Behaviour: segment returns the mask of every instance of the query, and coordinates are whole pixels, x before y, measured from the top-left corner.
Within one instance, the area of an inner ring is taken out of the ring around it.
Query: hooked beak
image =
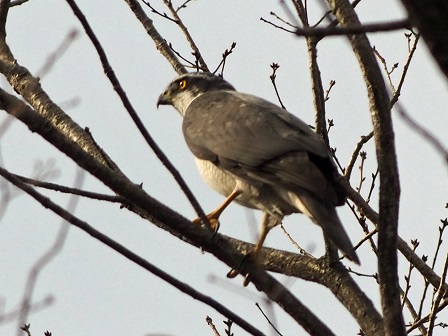
[[[157,103],[157,107],[158,109],[160,105],[172,105],[172,101],[170,96],[170,92],[168,90],[164,92],[158,97]]]

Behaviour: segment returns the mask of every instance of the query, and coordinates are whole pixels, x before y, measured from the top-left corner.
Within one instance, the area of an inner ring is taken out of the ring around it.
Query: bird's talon
[[[218,232],[220,225],[220,224],[219,220],[208,216],[207,215],[208,223],[204,223],[201,219],[202,218],[197,218],[193,220],[192,219],[192,223],[198,225],[202,225],[204,224],[211,228],[214,234],[215,234]]]
[[[243,282],[243,286],[246,287],[250,284],[251,280],[251,278],[249,274],[248,273],[245,277],[244,281]]]
[[[251,281],[251,275],[247,273],[248,274],[241,273],[238,269],[234,268],[227,273],[227,278],[234,278],[240,274],[242,274],[245,278],[243,282],[243,287],[247,287]],[[244,264],[248,262],[248,261],[252,262],[257,263],[259,259],[259,255],[258,251],[253,251],[255,252],[250,252],[244,256],[243,260],[242,260],[239,269],[243,268]]]
[[[234,278],[241,273],[236,269],[231,269],[227,274],[227,278]]]

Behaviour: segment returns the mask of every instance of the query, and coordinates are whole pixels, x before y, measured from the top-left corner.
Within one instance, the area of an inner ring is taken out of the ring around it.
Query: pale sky
[[[209,315],[224,336],[223,317],[210,307],[194,300],[140,268],[76,228],[71,227],[63,250],[39,275],[33,298],[36,303],[51,295],[55,302],[30,316],[32,335],[42,335],[47,329],[56,335],[214,335],[204,319]],[[141,183],[149,194],[188,218],[196,217],[193,209],[171,176],[144,142],[106,78],[92,45],[66,3],[54,0],[31,0],[22,6],[11,9],[7,24],[8,42],[18,62],[35,74],[73,28],[80,33],[68,50],[41,79],[43,89],[82,127],[89,127],[95,139],[134,183]],[[236,49],[226,62],[225,78],[239,90],[277,102],[270,78],[272,62],[280,63],[276,83],[287,109],[310,124],[314,124],[314,111],[311,91],[306,41],[259,21],[260,17],[276,20],[268,14],[272,11],[283,17],[287,16],[277,1],[209,1],[191,1],[180,14],[212,70],[220,62],[222,52],[236,41]],[[181,131],[181,118],[172,107],[155,108],[157,97],[176,74],[169,64],[159,53],[124,1],[80,0],[78,4],[100,40],[121,83],[150,133],[176,166],[206,211],[212,210],[224,199],[206,186],[196,170],[193,157],[186,146]],[[81,199],[74,214],[170,274],[226,305],[268,335],[275,335],[255,305],[256,301],[270,314],[262,295],[252,286],[242,288],[242,278],[226,279],[227,266],[116,205]],[[447,167],[438,153],[398,117],[394,116],[401,185],[400,235],[407,240],[418,238],[421,243],[418,254],[433,254],[441,218],[447,217]],[[9,203],[0,225],[0,312],[6,313],[17,308],[22,297],[29,270],[53,242],[61,225],[61,219],[21,193]],[[372,130],[365,87],[356,60],[345,37],[326,38],[319,45],[319,62],[325,89],[331,79],[336,81],[327,104],[328,118],[334,119],[335,125],[329,134],[342,164],[346,166],[359,138]],[[410,68],[400,100],[410,114],[448,145],[447,84],[421,42]],[[2,166],[15,173],[33,177],[39,164],[52,164],[59,173],[50,181],[72,186],[77,165],[16,120],[1,138],[0,157]],[[276,275],[295,295],[321,318],[338,335],[356,335],[358,328],[352,317],[325,288],[296,279]],[[230,206],[221,219],[221,233],[252,242],[256,242],[260,213],[249,211],[235,204]],[[369,35],[372,42],[391,66],[398,62],[399,66],[392,78],[397,83],[407,56],[407,41],[401,31]],[[310,253],[321,257],[324,247],[321,231],[304,216],[296,214],[285,219],[286,230]],[[362,22],[375,22],[404,17],[398,1],[363,0],[357,9]],[[158,31],[180,52],[191,59],[187,43],[176,25],[148,11]],[[304,331],[278,307],[273,306],[274,320],[283,335],[305,335]],[[341,207],[338,212],[352,240],[356,242],[364,236],[348,207]],[[369,274],[376,272],[376,262],[367,244],[358,251],[363,266],[348,265],[358,272]],[[279,227],[269,234],[266,245],[282,249],[295,250]],[[367,152],[365,196],[376,168],[374,147],[372,141],[364,148]],[[377,285],[372,278],[354,277],[380,310]],[[99,182],[87,174],[83,189],[112,194]],[[16,334],[17,325],[15,321],[0,324],[0,336]],[[63,207],[70,197],[53,192],[42,192]],[[410,298],[419,301],[421,282],[416,281]],[[400,258],[401,280],[408,266],[404,258]],[[247,335],[238,326],[233,327],[234,336]],[[358,163],[353,173],[352,184],[358,183]],[[313,8],[311,18],[318,18],[320,10]],[[448,313],[439,314],[440,321],[447,322]],[[162,11],[167,11],[159,1],[152,3]],[[252,216],[256,216],[256,225],[248,225]],[[377,210],[377,197],[373,197],[372,206]],[[441,252],[442,257],[448,252],[445,244]],[[0,123],[7,114],[1,113]],[[8,84],[2,79],[2,89]]]

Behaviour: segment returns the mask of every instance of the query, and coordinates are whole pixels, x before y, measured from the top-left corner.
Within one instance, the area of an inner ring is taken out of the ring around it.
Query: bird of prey
[[[322,140],[308,125],[292,114],[267,100],[248,94],[239,92],[230,84],[221,77],[208,73],[188,73],[175,78],[158,98],[157,105],[172,105],[183,117],[183,132],[187,145],[196,158],[197,166],[203,178],[214,190],[227,197],[224,203],[207,216],[211,220],[217,222],[219,215],[233,201],[250,208],[259,209],[264,212],[260,238],[254,253],[259,251],[270,229],[281,222],[284,216],[294,213],[303,213],[322,228],[324,235],[350,260],[359,264],[359,260],[351,242],[337,214],[335,207],[345,204],[346,195],[338,183],[335,166],[326,145]]]

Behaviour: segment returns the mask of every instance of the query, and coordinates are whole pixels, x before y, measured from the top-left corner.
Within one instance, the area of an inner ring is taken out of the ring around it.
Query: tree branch
[[[404,29],[411,29],[412,27],[410,21],[407,19],[404,19],[395,21],[382,23],[360,24],[353,24],[349,26],[340,27],[328,26],[323,28],[315,27],[304,27],[302,28],[296,27],[294,34],[298,36],[312,37],[316,37],[321,38],[327,36],[334,36],[349,35],[371,33],[375,33],[399,30]]]
[[[163,280],[179,290],[195,299],[208,305],[237,324],[245,330],[254,335],[264,336],[264,334],[233,312],[210,297],[203,294],[158,268],[120,244],[94,228],[87,223],[81,220],[47,198],[20,180],[6,170],[0,167],[0,175],[28,194],[45,207],[49,209],[63,219],[87,233],[107,246],[111,248],[130,260]],[[48,256],[45,253],[44,257]]]
[[[392,123],[390,111],[390,99],[378,65],[369,42],[365,34],[347,36],[350,42],[359,62],[366,84],[370,105],[371,114],[374,128],[378,166],[380,174],[380,190],[378,232],[378,268],[383,315],[385,319],[385,335],[406,335],[405,326],[401,308],[400,291],[397,269],[398,262],[397,257],[397,238],[400,189]],[[342,27],[361,25],[350,3],[346,0],[328,0],[330,6]]]

